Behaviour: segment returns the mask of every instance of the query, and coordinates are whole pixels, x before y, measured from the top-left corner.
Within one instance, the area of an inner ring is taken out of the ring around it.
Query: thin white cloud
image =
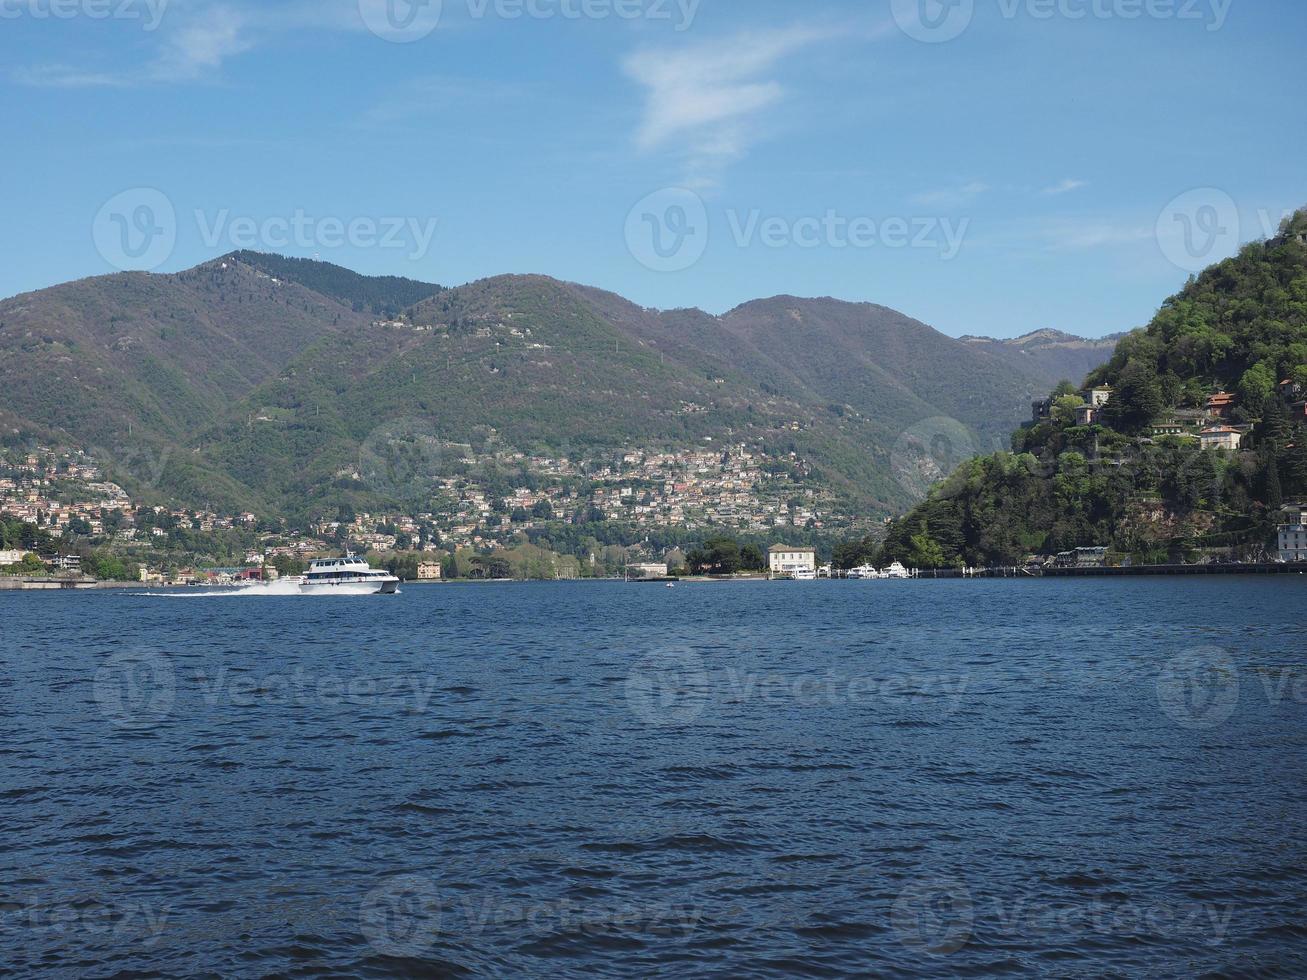
[[[500,108],[511,103],[526,104],[539,94],[531,86],[514,83],[440,75],[407,80],[402,87],[391,92],[384,101],[372,107],[361,118],[362,125],[386,125],[421,117],[439,115],[452,111],[484,111],[489,106]]]
[[[726,166],[742,157],[760,136],[757,121],[762,111],[776,106],[786,95],[782,83],[768,76],[788,56],[802,48],[832,36],[830,32],[806,27],[750,33],[724,40],[677,49],[643,49],[625,58],[623,72],[646,89],[644,113],[634,139],[642,151],[676,149],[686,159],[689,183],[712,183]]]
[[[223,5],[207,8],[197,17],[179,28],[168,37],[162,54],[152,67],[151,76],[164,81],[180,81],[197,79],[212,75],[231,57],[249,50],[254,44],[248,33],[249,26],[245,13],[234,7]]]
[[[11,72],[11,79],[19,84],[31,87],[50,88],[73,88],[122,87],[132,84],[129,79],[109,73],[96,72],[61,64],[49,64],[31,67],[18,67]]]
[[[1081,250],[1129,245],[1152,239],[1156,231],[1152,226],[1096,221],[1079,221],[1072,219],[1062,218],[1044,224],[1040,233],[1048,248],[1055,251],[1070,250]]]
[[[1072,178],[1068,178],[1055,185],[1045,188],[1040,192],[1042,196],[1060,196],[1083,188],[1089,186],[1087,181]]]
[[[913,204],[929,207],[956,207],[969,203],[993,189],[987,184],[980,181],[971,181],[957,186],[939,188],[914,195],[911,200]]]
[[[128,87],[160,82],[202,81],[216,77],[227,59],[250,49],[256,45],[250,30],[250,16],[243,10],[228,4],[206,4],[190,7],[165,19],[168,29],[160,31],[162,43],[155,57],[144,64],[125,71],[88,70],[57,64],[50,64],[14,69],[10,77],[20,84],[36,87],[59,88]]]

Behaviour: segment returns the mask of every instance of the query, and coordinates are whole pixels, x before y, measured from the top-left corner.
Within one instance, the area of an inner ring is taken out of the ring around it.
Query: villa
[[[772,576],[816,576],[817,556],[816,549],[811,547],[794,547],[786,545],[777,545],[769,548],[769,571]]]

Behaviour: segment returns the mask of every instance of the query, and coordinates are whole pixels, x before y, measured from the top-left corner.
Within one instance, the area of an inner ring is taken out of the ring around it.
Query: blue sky
[[[813,0],[445,0],[411,8],[406,0],[0,0],[5,234],[0,295],[130,266],[176,271],[244,245],[452,285],[503,272],[539,272],[609,288],[647,306],[726,310],[749,299],[783,293],[873,301],[905,311],[948,333],[1012,336],[1046,326],[1094,336],[1139,326],[1195,270],[1273,227],[1285,211],[1307,203],[1307,129],[1297,81],[1307,7],[1294,0]]]

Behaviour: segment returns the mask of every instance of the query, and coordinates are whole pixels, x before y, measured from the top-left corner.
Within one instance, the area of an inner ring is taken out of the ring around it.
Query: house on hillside
[[[1108,404],[1115,390],[1108,385],[1101,385],[1082,392],[1082,396],[1092,409],[1097,410]]]
[[[1076,411],[1076,424],[1079,426],[1088,426],[1094,424],[1097,419],[1099,410],[1091,405],[1082,405]]]
[[[1046,398],[1044,399],[1032,402],[1032,421],[1037,424],[1043,421],[1050,419],[1052,415],[1052,398]]]
[[[1221,450],[1236,451],[1241,447],[1244,434],[1241,430],[1230,426],[1216,426],[1202,430],[1199,436],[1202,448],[1206,450]]]
[[[1212,418],[1221,419],[1229,419],[1237,399],[1235,394],[1224,392],[1219,392],[1208,397],[1206,404],[1207,412]]]
[[[417,568],[419,581],[437,581],[442,579],[443,572],[441,562],[424,562],[418,564]]]
[[[1204,427],[1207,417],[1205,411],[1192,409],[1175,409],[1164,414],[1152,427],[1153,437],[1169,436],[1197,438],[1200,429]]]

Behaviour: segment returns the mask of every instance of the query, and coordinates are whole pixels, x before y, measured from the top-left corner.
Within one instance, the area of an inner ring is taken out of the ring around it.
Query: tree
[[[745,571],[764,571],[767,567],[767,561],[760,547],[755,544],[745,544],[740,550],[741,569]]]
[[[742,564],[742,556],[739,544],[731,538],[720,537],[707,540],[701,548],[692,551],[686,558],[691,571],[697,574],[710,574],[731,575],[741,570]]]
[[[1135,434],[1141,432],[1155,420],[1164,407],[1162,389],[1155,367],[1143,361],[1132,361],[1124,370],[1111,399],[1102,410],[1103,420],[1114,429],[1127,434]]]
[[[921,534],[913,535],[910,539],[910,548],[907,565],[914,568],[935,569],[942,567],[946,564],[946,558],[942,547],[924,530]]]
[[[1274,366],[1262,361],[1247,370],[1238,383],[1238,393],[1245,407],[1255,415],[1261,415],[1272,402],[1275,396],[1277,376]]]
[[[1283,505],[1283,494],[1276,461],[1273,456],[1267,460],[1265,471],[1265,500],[1268,511],[1273,515],[1278,513]]]

